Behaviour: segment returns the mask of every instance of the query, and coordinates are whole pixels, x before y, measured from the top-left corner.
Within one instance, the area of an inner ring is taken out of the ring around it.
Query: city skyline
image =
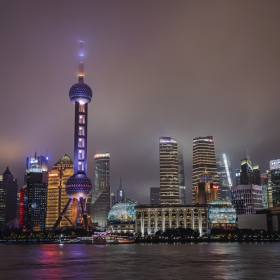
[[[77,4],[64,1],[55,4],[30,2],[31,3],[3,3],[0,20],[2,27],[0,33],[2,39],[0,91],[4,98],[0,106],[0,124],[2,132],[0,138],[0,169],[3,173],[8,165],[22,188],[25,169],[25,158],[37,151],[37,155],[49,156],[49,170],[65,152],[73,159],[73,132],[72,123],[74,112],[68,97],[69,86],[76,79],[76,62],[73,58],[77,51],[77,42],[85,39],[87,63],[86,80],[92,86],[94,102],[89,113],[88,158],[88,176],[94,180],[94,153],[111,152],[111,189],[116,193],[121,175],[127,197],[142,203],[148,203],[150,187],[159,187],[159,169],[158,140],[162,135],[176,139],[184,155],[187,203],[191,203],[192,138],[208,135],[214,135],[216,154],[225,152],[229,155],[233,170],[240,168],[240,160],[245,157],[248,148],[253,163],[259,164],[262,172],[269,168],[269,161],[280,158],[280,149],[278,142],[280,135],[275,117],[280,83],[278,76],[280,65],[278,28],[280,21],[278,14],[280,3],[271,1],[270,6],[260,1],[248,1],[244,3],[215,1],[193,2],[146,1],[132,3],[125,1],[83,1],[82,13],[77,15]]]

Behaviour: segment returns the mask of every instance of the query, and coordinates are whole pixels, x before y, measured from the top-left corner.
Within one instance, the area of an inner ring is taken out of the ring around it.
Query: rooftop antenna
[[[78,57],[79,63],[79,70],[78,79],[79,83],[84,83],[84,64],[85,60],[84,51],[84,41],[79,41],[79,53]]]
[[[120,185],[119,189],[121,190],[122,189],[122,185],[121,176],[120,179]]]

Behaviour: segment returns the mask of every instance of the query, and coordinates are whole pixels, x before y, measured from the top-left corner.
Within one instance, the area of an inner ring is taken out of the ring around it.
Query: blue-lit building
[[[236,211],[232,204],[229,201],[220,199],[219,200],[215,200],[210,203],[208,209],[208,220],[209,228],[222,228],[226,229],[235,228],[236,226]]]
[[[109,230],[110,230],[114,232],[126,232],[124,233],[134,232],[135,228],[136,212],[135,208],[138,204],[139,203],[132,199],[125,199],[123,200],[118,202],[114,205],[111,208],[108,215],[108,220],[109,224],[108,225]]]

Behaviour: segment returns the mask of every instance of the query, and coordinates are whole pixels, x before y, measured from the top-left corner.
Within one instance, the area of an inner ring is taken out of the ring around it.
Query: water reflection
[[[233,279],[279,279],[280,270],[278,259],[280,244],[276,243],[268,244],[255,243],[247,244],[222,244],[215,243],[211,244],[139,244],[117,245],[90,245],[66,244],[62,246],[58,244],[32,245],[14,245],[8,246],[2,245],[0,249],[0,259],[1,279],[60,279],[64,278],[71,279],[175,279],[220,279],[224,280]]]

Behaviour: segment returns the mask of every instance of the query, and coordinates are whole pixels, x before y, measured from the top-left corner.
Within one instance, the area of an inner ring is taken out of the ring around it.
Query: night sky
[[[93,153],[111,152],[111,187],[114,192],[118,187],[121,175],[126,196],[142,203],[149,203],[149,187],[159,187],[159,136],[169,136],[177,140],[180,149],[184,155],[187,192],[187,203],[191,201],[192,138],[200,136],[214,135],[216,153],[223,151],[229,154],[234,170],[240,166],[240,160],[249,152],[253,164],[260,164],[262,172],[267,169],[269,160],[280,158],[279,100],[280,74],[280,1],[186,1],[141,0],[83,1],[64,0],[54,1],[1,1],[0,14],[0,91],[1,95],[0,110],[0,173],[9,165],[11,171],[19,180],[19,187],[23,184],[26,156],[33,156],[36,149],[38,155],[45,155],[47,148],[50,160],[49,169],[65,152],[73,158],[74,126],[74,107],[68,96],[69,88],[77,82],[78,60],[78,40],[85,40],[85,82],[93,89],[93,98],[89,105],[88,148],[88,176],[94,179]]]

